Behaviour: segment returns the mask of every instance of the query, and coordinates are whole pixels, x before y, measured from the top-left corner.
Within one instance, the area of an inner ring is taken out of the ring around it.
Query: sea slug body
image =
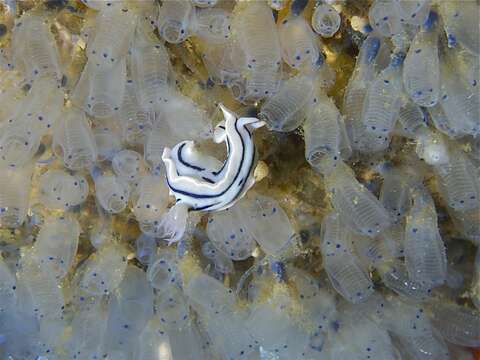
[[[227,148],[227,157],[223,165],[216,162],[214,158],[200,154],[194,150],[192,141],[185,141],[178,144],[172,149],[165,148],[162,158],[165,164],[167,183],[171,193],[177,200],[189,206],[191,210],[201,210],[208,211],[225,209],[231,206],[237,201],[253,186],[254,182],[252,174],[255,162],[255,147],[252,139],[252,135],[248,127],[255,128],[263,126],[264,122],[254,118],[239,118],[232,112],[220,104],[225,120],[216,127],[214,138],[216,142],[225,141]]]

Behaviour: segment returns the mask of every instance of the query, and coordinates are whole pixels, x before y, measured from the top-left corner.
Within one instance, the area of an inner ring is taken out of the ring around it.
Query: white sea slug
[[[220,210],[230,207],[248,191],[254,184],[252,173],[254,166],[255,149],[251,133],[248,127],[256,128],[263,126],[263,122],[255,118],[237,118],[236,115],[222,105],[219,105],[225,117],[225,125],[221,124],[216,128],[215,142],[223,141],[227,144],[228,155],[220,169],[210,169],[203,157],[198,156],[196,152],[191,151],[191,142],[185,141],[178,144],[172,149],[165,147],[162,158],[166,167],[166,173],[167,183],[170,189],[170,193],[176,197],[178,203],[183,203],[193,210]],[[188,173],[180,173],[181,166],[188,169]]]

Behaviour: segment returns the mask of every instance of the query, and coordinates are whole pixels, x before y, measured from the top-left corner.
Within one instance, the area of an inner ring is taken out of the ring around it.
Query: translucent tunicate
[[[159,250],[153,261],[148,268],[147,273],[147,278],[151,286],[159,291],[166,290],[173,285],[177,285],[181,284],[182,278],[177,265],[177,260],[174,252],[163,249],[159,249]]]
[[[392,342],[387,331],[369,319],[363,319],[360,323],[344,315],[345,321],[344,326],[340,325],[339,332],[335,336],[331,352],[332,358],[339,359],[365,358],[368,359],[387,359],[391,360],[396,359]]]
[[[373,29],[377,31],[384,36],[392,37],[393,36],[400,33],[402,30],[402,24],[400,18],[400,14],[395,7],[395,2],[388,0],[376,0],[369,9],[368,17],[371,25]]]
[[[270,357],[275,356],[286,359],[296,359],[300,358],[310,339],[306,330],[296,317],[291,314],[294,300],[284,293],[280,293],[278,298],[270,297],[267,302],[261,302],[257,304],[253,304],[246,325],[250,335],[256,343],[261,344],[260,353],[264,356]]]
[[[79,284],[79,288],[83,291],[93,296],[101,296],[109,294],[117,288],[124,277],[124,273],[127,267],[126,250],[117,244],[107,243],[89,257],[79,270],[82,275]]]
[[[164,148],[169,145],[169,141],[166,135],[163,131],[159,130],[153,130],[148,133],[144,146],[144,157],[145,161],[150,168],[154,171],[154,174],[159,174],[162,164],[162,156]]]
[[[31,160],[39,148],[42,138],[53,126],[60,114],[63,104],[63,93],[58,87],[55,80],[45,77],[36,78],[27,97],[24,97],[20,107],[14,116],[3,123],[0,133],[0,163],[10,166],[22,166]]]
[[[480,207],[480,192],[479,173],[473,162],[467,156],[464,152],[456,148],[452,148],[449,153],[448,161],[441,164],[435,167],[435,172],[438,178],[442,195],[449,206],[458,211],[463,211],[478,208]]]
[[[52,147],[56,155],[63,158],[64,165],[71,170],[88,169],[95,163],[97,156],[97,151],[92,131],[88,123],[85,115],[83,111],[73,108],[66,109],[62,119],[56,127],[54,133]]]
[[[461,234],[466,238],[472,241],[477,244],[480,244],[480,227],[477,225],[480,221],[480,209],[478,208],[462,211],[456,211],[450,208],[449,212],[456,227]]]
[[[97,161],[111,161],[115,154],[119,152],[122,147],[121,138],[118,130],[105,124],[101,126],[96,126],[93,130],[93,134],[96,145],[97,153]]]
[[[249,333],[245,326],[245,316],[243,312],[234,310],[235,297],[232,290],[227,288],[219,281],[205,274],[194,275],[185,289],[185,294],[188,298],[190,303],[200,316],[214,348],[222,357],[232,359],[240,359],[253,351],[253,342],[250,338]]]
[[[432,305],[431,310],[433,314],[432,319],[433,324],[443,337],[450,342],[467,347],[478,347],[480,344],[480,315],[477,313],[465,307],[454,304],[449,304],[437,301]]]
[[[105,69],[113,66],[119,61],[125,57],[131,44],[137,20],[137,16],[130,10],[124,9],[120,6],[113,6],[103,9],[98,13],[96,18],[94,34],[89,40],[87,47],[87,56],[92,66]]]
[[[136,249],[136,257],[140,263],[146,265],[150,265],[153,261],[155,257],[157,250],[157,246],[156,239],[152,237],[148,236],[142,233],[135,241]]]
[[[212,213],[207,223],[207,233],[209,238],[215,247],[222,251],[233,260],[242,260],[248,258],[252,253],[256,245],[255,241],[251,233],[249,232],[244,220],[245,214],[245,201],[241,201],[234,206],[223,211]]]
[[[364,101],[362,113],[362,122],[365,126],[367,131],[380,137],[385,137],[389,135],[393,128],[402,104],[402,91],[401,72],[402,68],[401,63],[403,58],[403,54],[397,54],[393,56],[390,65],[375,78],[369,87],[366,95]]]
[[[188,327],[190,320],[189,312],[190,310],[183,293],[179,288],[166,283],[161,292],[155,297],[155,309],[161,322],[163,327],[168,331],[172,329],[180,330],[180,331]]]
[[[210,43],[203,49],[202,58],[205,66],[209,74],[209,78],[215,83],[226,85],[230,84],[231,82],[238,81],[241,77],[241,73],[246,65],[245,64],[245,57],[239,43],[230,37],[227,42],[221,43]]]
[[[164,93],[169,86],[171,79],[171,69],[169,56],[163,44],[159,42],[155,43],[142,38],[138,34],[133,45],[130,52],[130,65],[133,83],[136,91],[136,95],[140,105],[144,110],[154,108],[163,102],[164,98]]]
[[[131,334],[139,334],[143,329],[148,321],[153,315],[153,290],[147,281],[144,271],[130,264],[126,269],[122,280],[118,287],[109,299],[106,331],[103,344],[104,350],[109,352],[118,351],[126,355],[126,359],[131,358],[135,346],[138,341],[138,337]]]
[[[294,237],[294,230],[289,218],[285,212],[275,199],[259,194],[249,194],[242,206],[244,209],[244,220],[245,228],[254,238],[265,253],[273,255],[279,255],[288,248]]]
[[[143,145],[146,140],[148,132],[151,131],[155,117],[155,112],[152,110],[147,110],[141,107],[136,95],[136,87],[132,82],[127,82],[125,89],[124,96],[120,110],[119,117],[123,140],[129,144],[134,145]]]
[[[433,201],[428,193],[423,187],[413,192],[413,205],[407,216],[405,235],[405,262],[410,279],[425,286],[433,287],[441,284],[445,281],[446,273],[446,256],[444,244],[439,232],[437,220],[437,215]]]
[[[281,52],[278,34],[275,24],[272,12],[266,3],[257,1],[244,4],[240,11],[235,15],[232,25],[241,47],[245,53],[247,68],[253,68],[259,66],[279,67],[281,59]]]
[[[80,231],[80,226],[78,222],[74,217],[53,217],[46,219],[39,232],[33,250],[34,255],[44,270],[53,273],[57,279],[61,279],[65,277],[73,264],[76,254],[78,246]]]
[[[296,69],[310,68],[316,64],[319,57],[319,48],[317,44],[316,37],[306,20],[302,16],[296,17],[287,17],[278,24],[278,31],[282,52],[283,59],[287,64]]]
[[[390,215],[377,198],[360,183],[355,178],[353,172],[346,164],[340,161],[335,168],[325,179],[325,186],[330,191],[332,205],[349,227],[353,230],[367,236],[374,236],[384,230],[390,225],[391,221]]]
[[[417,33],[412,42],[405,58],[403,69],[403,82],[405,91],[415,103],[421,106],[429,107],[434,106],[438,102],[440,90],[440,71],[438,49],[438,34],[432,23],[431,27],[423,29]],[[429,15],[434,18],[437,15]]]
[[[115,154],[112,160],[112,168],[116,175],[120,178],[128,182],[134,182],[138,181],[143,174],[144,167],[141,154],[135,151],[126,149],[120,151]]]
[[[224,274],[232,273],[234,271],[234,267],[233,262],[229,256],[223,252],[215,248],[215,247],[211,242],[207,241],[202,246],[202,254],[212,261],[216,271],[219,273]]]
[[[0,126],[5,120],[12,119],[21,111],[21,106],[23,106],[25,97],[22,88],[23,78],[18,71],[13,70],[11,71],[4,71],[0,76],[0,101],[3,105],[0,109]]]
[[[454,37],[457,41],[463,45],[468,51],[477,56],[480,54],[480,45],[478,40],[480,36],[480,30],[478,26],[478,14],[479,8],[477,2],[473,0],[461,1],[456,0],[442,2],[439,7],[447,34]]]
[[[133,205],[132,210],[141,227],[153,226],[154,222],[159,220],[166,209],[169,202],[168,189],[163,178],[149,175],[142,178],[133,196]]]
[[[440,66],[441,72],[441,81],[442,89],[440,95],[439,103],[442,110],[446,117],[448,126],[454,129],[453,133],[458,135],[469,134],[475,136],[480,133],[480,123],[478,120],[480,116],[480,96],[475,82],[470,79],[465,79],[463,76],[459,77],[452,69],[452,64],[447,56],[441,56]],[[445,50],[447,53],[452,50]]]
[[[104,337],[107,319],[107,314],[101,301],[97,300],[93,300],[82,297],[83,301],[80,301],[81,305],[77,307],[71,323],[72,335],[66,345],[68,353],[73,357],[77,356],[79,351],[82,354],[87,356],[98,357],[102,356],[101,350],[100,348]]]
[[[29,250],[22,258],[21,266],[17,272],[17,286],[22,290],[22,295],[19,299],[23,312],[29,313],[30,316],[34,316],[40,323],[40,331],[44,333],[46,339],[50,331],[60,331],[64,327],[63,312],[65,304],[65,299],[62,290],[54,273],[42,267],[39,259],[37,259],[33,250]]]
[[[185,294],[189,299],[196,312],[209,314],[214,313],[220,313],[224,314],[232,309],[235,303],[235,296],[232,290],[227,288],[219,281],[205,274],[202,273],[195,276],[190,280],[185,289]]]
[[[366,130],[366,127],[361,120],[362,113],[368,88],[376,75],[377,57],[382,45],[380,38],[376,35],[372,33],[363,43],[359,53],[353,74],[349,81],[345,90],[343,102],[343,113],[345,117],[346,128],[351,142],[352,149],[363,152],[374,152],[383,150],[388,146],[389,140],[388,136],[377,135]]]
[[[300,126],[308,113],[309,107],[313,105],[313,82],[305,76],[300,75],[290,79],[284,83],[276,94],[265,102],[261,108],[259,115],[260,119],[266,121],[269,127],[276,131],[287,132],[295,129]]]
[[[401,18],[400,19],[401,22],[404,23],[421,26],[426,20],[428,16],[431,5],[431,0],[410,1],[408,0],[396,0],[395,3],[396,10],[400,13]]]
[[[152,359],[163,360],[173,360],[173,355],[168,334],[164,331],[159,319],[155,318],[150,319],[145,327],[139,335],[139,340],[134,353],[134,358],[140,360],[148,360]]]
[[[32,128],[30,122],[26,119],[10,120],[0,128],[0,164],[5,166],[16,167],[22,166],[31,161],[39,147],[41,142],[41,137],[38,131]]]
[[[398,115],[398,122],[401,129],[407,136],[415,136],[418,132],[427,127],[427,121],[426,116],[423,110],[416,104],[410,100],[405,103],[400,109]]]
[[[89,188],[88,183],[84,177],[79,175],[71,175],[64,171],[60,170],[49,170],[40,177],[39,182],[40,200],[47,207],[55,209],[67,209],[83,203],[88,195]]]
[[[50,30],[45,18],[31,12],[27,12],[18,21],[13,32],[12,44],[16,44],[13,47],[13,57],[19,68],[23,68],[27,78],[31,80],[39,75],[46,75],[57,79],[58,80],[62,77],[62,73],[59,62],[59,57],[54,37]]]
[[[73,102],[82,108],[93,117],[106,118],[113,116],[120,108],[124,95],[126,80],[126,61],[123,57],[112,66],[107,68],[96,67],[89,61],[85,66],[81,76],[76,86],[72,98]]]
[[[96,196],[100,206],[108,212],[113,214],[118,213],[124,210],[128,203],[130,191],[130,187],[126,181],[114,175],[101,175],[94,179]]]
[[[415,179],[403,173],[405,169],[393,169],[385,173],[379,199],[382,204],[396,222],[398,222],[404,217],[410,206],[410,189],[413,184]]]
[[[167,42],[175,44],[183,42],[189,35],[189,28],[193,14],[193,8],[190,1],[174,0],[163,2],[160,8],[157,21],[158,32]]]
[[[325,156],[329,156],[335,159],[336,158],[348,159],[351,154],[351,150],[349,141],[342,116],[337,108],[331,99],[325,96],[320,96],[317,102],[309,113],[303,126],[305,141],[305,156],[307,160],[314,168],[318,169],[322,158]]]
[[[331,323],[336,320],[338,315],[335,302],[334,294],[324,287],[322,285],[319,281],[308,273],[292,266],[287,266],[286,272],[289,281],[294,281],[298,296],[298,300],[301,305],[304,308],[309,319],[318,330],[319,332],[328,333]]]
[[[449,156],[447,144],[440,133],[434,131],[430,131],[430,129],[426,128],[417,133],[416,139],[417,141],[416,152],[419,158],[423,160],[430,165],[439,166],[445,164],[449,161]]]
[[[118,6],[122,4],[123,0],[111,0],[107,2],[103,0],[81,0],[81,2],[85,4],[88,7],[96,10],[101,11],[108,8],[109,7],[114,6]]]
[[[328,4],[321,4],[315,8],[312,17],[312,27],[315,32],[324,37],[328,38],[333,36],[337,32],[339,28],[341,23],[341,19],[340,15],[334,7]]]
[[[164,131],[164,137],[169,139],[169,141],[179,141],[187,139],[198,140],[203,140],[211,137],[212,131],[212,126],[211,121],[204,110],[197,105],[192,99],[179,93],[172,93],[167,99],[166,103],[162,105],[157,123],[160,122],[167,126],[164,129],[159,127],[156,129]],[[166,132],[167,128],[170,134]]]
[[[218,0],[191,0],[194,6],[201,7],[199,8],[211,7],[215,6],[217,4]]]
[[[356,257],[352,253],[348,239],[348,232],[342,223],[338,214],[333,213],[327,216],[322,223],[322,255],[325,268],[334,288],[347,300],[353,303],[363,302],[374,291],[372,282]]]
[[[242,91],[237,99],[242,102],[250,102],[269,97],[277,92],[280,84],[280,73],[276,67],[264,66],[260,65],[250,70],[249,71],[244,84],[244,94]],[[234,84],[230,84],[230,88],[235,97],[236,96],[233,88]]]
[[[430,297],[431,289],[410,279],[408,273],[404,264],[399,261],[396,261],[390,264],[378,267],[379,273],[385,285],[393,291],[402,296],[409,299],[414,299],[420,301],[425,301]]]
[[[29,122],[32,131],[36,132],[41,136],[50,132],[54,126],[60,115],[63,107],[64,98],[64,94],[57,81],[46,76],[42,76],[35,79],[31,85],[30,91],[27,93],[27,97],[23,103],[21,109],[16,120],[24,120]]]
[[[370,266],[377,266],[385,261],[389,260],[391,256],[387,247],[387,245],[381,236],[373,237],[363,236],[356,234],[352,233],[351,238],[352,250],[358,258],[365,268],[367,268]]]
[[[195,20],[193,26],[194,30],[193,31],[195,35],[209,43],[225,43],[228,38],[230,37],[231,29],[230,13],[222,9],[216,8],[210,9],[198,9],[195,14]]]
[[[384,305],[382,324],[389,331],[398,336],[403,351],[410,358],[420,358],[449,359],[448,350],[443,340],[436,337],[433,329],[426,315],[426,309],[403,301],[396,297],[391,297]]]
[[[0,173],[0,227],[14,228],[20,226],[25,220],[29,204],[32,168],[29,166],[17,169],[13,168],[1,168]]]

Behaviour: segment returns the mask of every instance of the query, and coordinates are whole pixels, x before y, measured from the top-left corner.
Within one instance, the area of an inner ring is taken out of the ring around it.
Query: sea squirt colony
[[[0,1],[0,358],[18,360],[96,359],[153,360],[476,359],[480,352],[480,52],[479,7],[478,0],[375,0],[371,1],[309,0],[150,0],[138,1],[76,0]]]

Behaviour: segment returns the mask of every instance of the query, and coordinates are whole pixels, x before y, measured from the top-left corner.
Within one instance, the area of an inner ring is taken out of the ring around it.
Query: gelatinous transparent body
[[[310,106],[313,105],[313,84],[311,80],[306,77],[300,75],[292,78],[285,82],[281,87],[278,92],[264,103],[259,114],[260,119],[266,121],[272,130],[286,132],[294,130],[301,125],[307,114]]]
[[[18,63],[19,67],[24,69],[27,79],[31,80],[40,75],[44,75],[55,78],[58,80],[62,77],[62,72],[59,63],[59,57],[54,37],[50,30],[45,18],[39,15],[30,12],[23,15],[18,21],[14,31],[12,40],[15,45],[13,48],[15,62]]]
[[[334,7],[327,4],[323,4],[316,7],[312,15],[312,27],[315,31],[315,32],[324,37],[331,37],[337,32],[339,28],[341,23],[341,19],[340,15]]]
[[[135,87],[137,98],[141,107],[145,109],[149,109],[163,103],[164,93],[168,87],[171,79],[171,68],[169,56],[163,44],[150,42],[141,38],[137,38],[131,50],[130,63],[133,83]]]
[[[106,8],[99,12],[96,18],[94,34],[88,43],[87,50],[87,54],[89,61],[93,66],[101,68],[110,68],[123,58],[126,55],[131,44],[137,20],[137,17],[132,10],[124,9],[120,6],[112,6]]]
[[[316,37],[306,20],[302,16],[297,17],[287,17],[278,24],[278,31],[282,52],[283,59],[287,64],[296,69],[302,69],[303,67],[310,68],[316,64],[319,57],[319,49]]]
[[[424,188],[413,193],[413,205],[407,217],[405,233],[405,262],[410,279],[416,282],[430,287],[440,285],[445,281],[446,273],[446,256],[444,244],[439,232],[435,207],[431,198]]]
[[[61,217],[52,217],[47,219],[41,228],[37,236],[37,240],[34,246],[34,255],[40,263],[42,268],[46,271],[52,272],[58,280],[65,277],[72,266],[74,262],[78,246],[80,231],[80,226],[77,220],[73,217]]]
[[[391,221],[390,215],[377,198],[355,179],[353,172],[349,167],[340,161],[335,168],[325,179],[325,184],[331,193],[331,200],[332,204],[335,209],[350,228],[355,231],[368,236],[374,236],[384,230],[390,225]]]
[[[62,157],[66,167],[72,170],[89,169],[95,163],[97,156],[97,152],[93,134],[83,111],[73,108],[68,108],[64,114],[62,119],[55,129],[52,146],[57,156]]]
[[[190,1],[173,0],[164,2],[160,8],[157,20],[157,25],[160,36],[164,38],[167,42],[175,44],[183,42],[189,35],[189,27],[193,14],[193,8]]]
[[[411,44],[404,62],[403,75],[403,82],[405,91],[415,103],[421,106],[430,107],[436,105],[438,101],[440,93],[440,71],[438,51],[438,34],[435,28],[418,32]]]
[[[327,216],[322,224],[322,255],[327,273],[334,288],[347,300],[353,303],[363,302],[373,291],[373,284],[365,270],[350,249],[349,236],[348,231],[342,223],[338,214],[333,213]]]
[[[64,171],[60,170],[49,170],[40,176],[39,182],[40,198],[45,206],[56,209],[67,209],[83,203],[88,195],[89,187],[85,177],[78,175],[71,175]]]
[[[0,227],[13,228],[20,226],[25,220],[29,204],[31,180],[31,168],[27,166],[20,169],[10,168],[1,168],[0,175]]]
[[[113,175],[100,175],[95,180],[95,186],[96,196],[100,206],[108,212],[114,214],[123,211],[126,207],[128,202],[130,191],[129,184],[125,180]]]
[[[351,154],[351,150],[343,119],[339,111],[331,99],[325,96],[321,96],[308,115],[303,126],[305,141],[305,156],[308,162],[315,168],[319,167],[321,160],[324,156],[329,156],[333,158],[339,158],[348,159]]]

